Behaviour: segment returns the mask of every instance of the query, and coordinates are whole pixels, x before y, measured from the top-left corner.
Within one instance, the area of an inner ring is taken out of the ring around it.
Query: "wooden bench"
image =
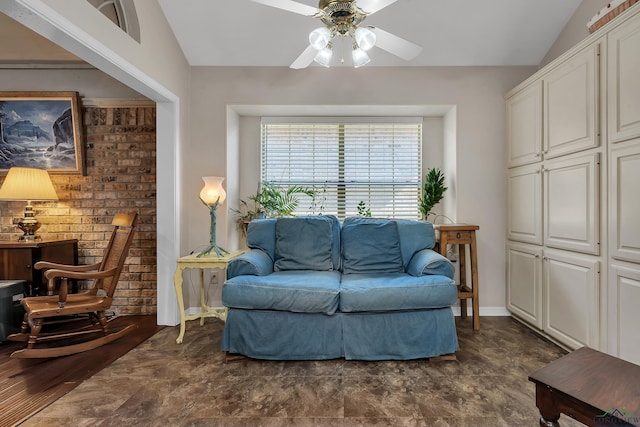
[[[588,426],[640,426],[640,366],[589,348],[583,347],[560,358],[530,375],[528,379],[536,384],[536,404],[541,413],[540,427],[559,426],[558,420],[561,412]]]

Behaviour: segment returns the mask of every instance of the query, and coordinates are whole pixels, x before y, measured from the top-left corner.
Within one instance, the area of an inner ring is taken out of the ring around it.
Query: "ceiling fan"
[[[352,56],[354,67],[359,67],[367,64],[371,60],[366,52],[374,46],[389,52],[405,60],[410,60],[416,57],[421,51],[422,47],[379,28],[362,25],[366,17],[396,2],[398,0],[320,0],[317,8],[291,0],[251,0],[257,3],[320,19],[324,25],[312,31],[309,35],[310,44],[289,67],[296,69],[306,68],[314,61],[323,66],[329,67],[332,59],[334,40],[339,37],[343,38],[350,37],[352,41]]]

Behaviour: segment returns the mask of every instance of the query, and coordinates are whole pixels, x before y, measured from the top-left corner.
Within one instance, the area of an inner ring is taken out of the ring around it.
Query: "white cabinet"
[[[542,247],[517,243],[507,243],[507,279],[508,283],[507,294],[507,308],[519,317],[537,328],[542,329]]]
[[[610,165],[609,172],[610,217],[609,226],[609,249],[611,257],[617,260],[623,260],[640,263],[640,138],[630,141],[616,144],[611,150],[609,156]]]
[[[535,82],[506,100],[508,163],[510,167],[532,163],[541,160],[542,142],[542,82]]]
[[[600,153],[565,156],[538,164],[527,165],[509,169],[507,181],[508,210],[507,221],[507,236],[509,240],[540,245],[598,255],[600,251],[600,170],[599,165]]]
[[[507,145],[507,305],[512,314],[541,331],[547,336],[570,348],[587,345],[640,364],[640,215],[640,7],[633,7],[559,57],[506,95]]]
[[[574,349],[582,346],[599,347],[600,329],[599,303],[600,261],[598,257],[526,244],[510,242],[507,245],[507,307],[511,313],[532,326],[538,329],[565,346]]]
[[[609,249],[611,266],[609,270],[608,293],[608,349],[609,353],[640,365],[640,188],[640,138],[614,144],[609,154],[609,193],[610,197],[609,208]]]
[[[551,158],[599,146],[598,114],[599,86],[599,43],[595,43],[573,56],[567,61],[550,72],[543,78],[544,86],[544,112],[543,116],[544,128],[543,153],[545,158]]]
[[[608,352],[614,355],[636,364],[640,364],[640,311],[639,307],[640,299],[640,265],[634,264],[623,264],[618,262],[611,265],[610,272],[608,301],[610,317],[609,315]]]
[[[527,243],[538,244],[542,244],[542,168],[540,164],[526,165],[508,170],[508,200],[507,235],[508,239]]]
[[[543,283],[544,305],[543,328],[545,332],[555,339],[573,349],[583,346],[599,349],[599,272],[600,262],[596,257],[569,252],[549,249],[544,251],[543,266]]]
[[[544,171],[544,245],[552,247],[577,251],[595,255],[599,255],[599,209],[600,205],[599,194],[599,153],[577,156],[569,156],[545,162]]]
[[[636,14],[635,19],[631,19],[609,32],[608,37],[608,119],[608,130],[609,142],[613,143],[640,136],[640,20]]]

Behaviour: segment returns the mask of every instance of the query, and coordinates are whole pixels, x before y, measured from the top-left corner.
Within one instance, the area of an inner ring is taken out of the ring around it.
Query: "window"
[[[106,17],[130,36],[137,41],[140,42],[140,33],[136,10],[132,0],[86,0]]]
[[[295,213],[299,215],[324,213],[337,215],[341,219],[358,214],[358,204],[363,201],[374,217],[419,218],[418,202],[421,186],[421,164],[422,118],[395,118],[386,122],[358,119],[347,120],[317,119],[300,123],[299,119],[263,118],[262,129],[261,180],[285,188],[296,185],[312,189],[316,192],[316,198],[301,195],[299,207]]]

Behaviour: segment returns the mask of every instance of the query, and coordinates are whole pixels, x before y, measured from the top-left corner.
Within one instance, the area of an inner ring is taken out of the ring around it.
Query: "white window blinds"
[[[422,126],[421,119],[406,119],[397,123],[317,123],[295,123],[270,120],[262,124],[261,180],[284,188],[297,185],[315,190],[317,197],[300,196],[300,205],[295,213],[299,215],[324,213],[337,215],[340,219],[358,214],[358,203],[363,201],[374,217],[418,218],[418,197],[421,186],[421,160]]]

